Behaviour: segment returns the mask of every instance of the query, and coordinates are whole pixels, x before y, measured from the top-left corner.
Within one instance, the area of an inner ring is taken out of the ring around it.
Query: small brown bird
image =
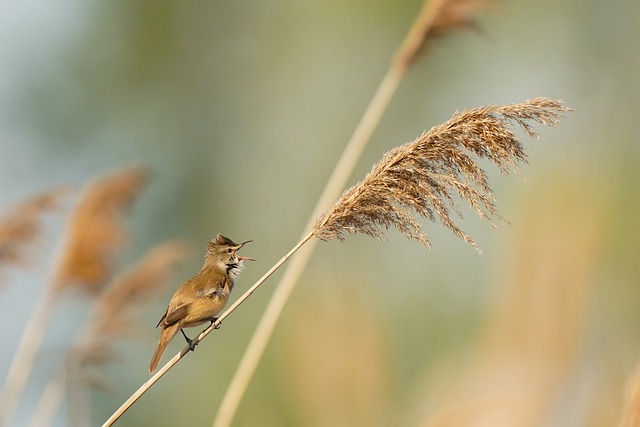
[[[227,302],[236,280],[243,269],[245,260],[255,260],[251,258],[237,255],[237,251],[252,240],[237,244],[227,237],[218,234],[216,238],[209,242],[204,264],[199,273],[182,284],[173,295],[167,309],[158,324],[162,329],[158,345],[149,365],[149,373],[154,372],[168,344],[180,330],[193,351],[195,347],[192,340],[187,337],[182,328],[194,327],[210,321],[212,325],[217,320],[216,316],[221,312]]]

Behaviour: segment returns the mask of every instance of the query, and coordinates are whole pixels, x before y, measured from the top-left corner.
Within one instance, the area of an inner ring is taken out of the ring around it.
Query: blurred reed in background
[[[45,388],[45,396],[34,415],[34,425],[50,425],[64,397],[64,387],[67,383],[75,385],[76,393],[69,396],[69,424],[74,425],[91,424],[89,394],[84,387],[78,392],[79,384],[97,385],[101,383],[92,379],[91,368],[114,361],[114,354],[110,342],[136,330],[127,319],[134,307],[157,292],[167,281],[175,263],[182,257],[183,249],[175,245],[159,246],[133,270],[116,279],[112,285],[105,287],[116,270],[114,262],[130,234],[124,223],[124,213],[139,195],[147,180],[148,171],[145,167],[135,166],[120,169],[110,174],[97,178],[84,189],[75,207],[69,215],[63,244],[53,255],[53,277],[41,293],[35,294],[33,311],[23,333],[5,380],[0,398],[0,419],[3,425],[10,425],[33,369],[37,354],[59,300],[68,294],[64,291],[75,290],[87,297],[86,304],[95,306],[93,314],[79,329],[77,341],[69,351],[67,367],[54,368],[52,384]],[[3,263],[13,264],[27,256],[25,247],[39,235],[38,219],[40,214],[55,205],[60,195],[60,190],[51,190],[28,200],[14,208],[0,228],[3,232]],[[76,404],[79,398],[83,404]]]

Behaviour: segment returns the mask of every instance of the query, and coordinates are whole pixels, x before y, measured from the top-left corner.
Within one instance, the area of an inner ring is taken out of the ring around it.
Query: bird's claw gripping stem
[[[194,351],[196,346],[197,346],[198,342],[197,340],[188,338],[184,331],[181,328],[180,330],[184,337],[186,341],[189,346],[189,350],[192,351]]]

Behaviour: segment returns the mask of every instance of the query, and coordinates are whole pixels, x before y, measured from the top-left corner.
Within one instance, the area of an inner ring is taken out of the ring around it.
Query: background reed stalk
[[[12,419],[30,375],[39,348],[43,340],[47,326],[54,312],[58,294],[49,289],[38,298],[31,315],[25,327],[6,378],[0,398],[0,425],[8,426]]]
[[[99,291],[111,273],[112,257],[125,241],[126,234],[121,215],[123,211],[131,204],[146,181],[147,170],[138,166],[127,168],[100,178],[88,185],[68,221],[67,234],[61,258],[54,263],[53,274],[36,301],[35,306],[22,334],[0,395],[0,425],[8,427],[18,406],[32,370],[35,360],[58,301],[64,292],[73,289],[94,297]]]
[[[21,265],[27,263],[26,249],[38,240],[41,234],[40,223],[42,214],[58,205],[62,196],[67,193],[67,189],[52,189],[44,192],[31,198],[14,209],[0,221],[0,269],[9,265]],[[0,425],[5,425],[11,417],[12,408],[16,407],[20,398],[20,393],[14,393],[10,390],[19,390],[25,386],[21,383],[26,381],[32,360],[27,359],[10,370],[5,383],[5,388],[9,387],[8,391],[3,390],[0,396]],[[41,322],[51,317],[50,307],[54,295],[47,294],[39,300],[39,305],[35,308],[34,315],[26,326],[26,330],[30,330],[34,334],[29,340],[24,333],[18,346],[17,351],[27,355],[33,354],[38,342],[42,340],[40,326]],[[14,359],[15,364],[19,359]]]

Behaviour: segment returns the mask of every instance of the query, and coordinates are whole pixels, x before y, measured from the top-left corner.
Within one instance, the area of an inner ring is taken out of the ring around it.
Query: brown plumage
[[[237,278],[244,267],[244,261],[254,259],[237,255],[237,251],[250,241],[237,244],[228,238],[219,234],[215,239],[209,242],[204,264],[200,272],[182,284],[173,295],[167,309],[158,324],[162,329],[158,344],[149,366],[150,373],[154,372],[168,344],[178,332],[182,332],[190,346],[194,349],[192,342],[184,333],[183,328],[198,326],[208,321],[213,323],[226,304]]]

